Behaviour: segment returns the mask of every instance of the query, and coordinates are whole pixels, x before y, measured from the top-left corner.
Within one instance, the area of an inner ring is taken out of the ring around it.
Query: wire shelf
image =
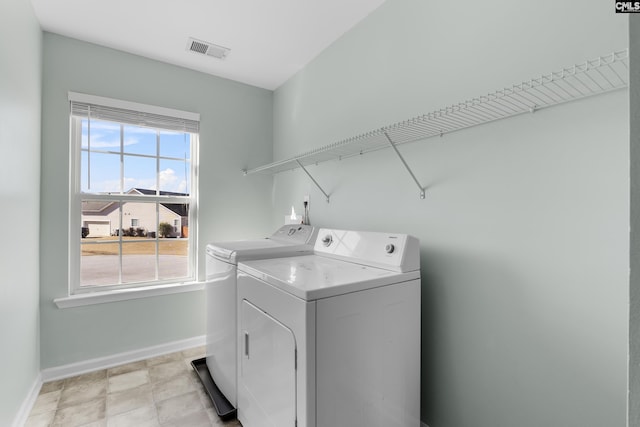
[[[628,87],[628,48],[603,56],[496,91],[487,95],[474,98],[416,117],[349,138],[279,161],[244,171],[245,174],[264,173],[272,174],[333,160],[339,160],[344,158],[398,145],[444,135],[452,132],[569,102],[622,89]],[[396,149],[396,153],[404,161]],[[409,169],[413,179],[417,181]]]

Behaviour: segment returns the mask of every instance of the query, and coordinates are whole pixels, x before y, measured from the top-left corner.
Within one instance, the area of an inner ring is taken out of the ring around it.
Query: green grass
[[[119,255],[119,236],[112,236],[110,237],[91,238],[89,237],[82,239],[81,244],[82,256],[103,255]],[[123,255],[155,255],[156,245],[156,240],[137,237],[122,237],[123,243]],[[188,239],[162,238],[158,238],[160,255],[177,255],[188,256]]]

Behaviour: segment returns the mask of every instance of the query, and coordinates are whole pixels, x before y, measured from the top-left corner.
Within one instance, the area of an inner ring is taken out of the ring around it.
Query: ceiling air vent
[[[187,46],[187,50],[192,52],[206,55],[214,57],[220,59],[225,59],[230,49],[217,45],[207,42],[199,40],[193,38],[189,38]]]

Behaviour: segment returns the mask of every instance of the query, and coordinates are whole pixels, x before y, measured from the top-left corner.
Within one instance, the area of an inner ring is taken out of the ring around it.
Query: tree
[[[170,224],[165,222],[161,222],[159,225],[159,232],[161,237],[166,237],[170,236],[173,231],[173,226]]]

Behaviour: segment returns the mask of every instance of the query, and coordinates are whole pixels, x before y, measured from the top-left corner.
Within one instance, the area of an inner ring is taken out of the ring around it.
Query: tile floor
[[[209,398],[190,364],[192,360],[204,357],[204,346],[193,349],[170,354],[56,381],[44,383],[25,426],[26,427],[179,427],[242,426],[236,421],[222,422],[217,416]]]

